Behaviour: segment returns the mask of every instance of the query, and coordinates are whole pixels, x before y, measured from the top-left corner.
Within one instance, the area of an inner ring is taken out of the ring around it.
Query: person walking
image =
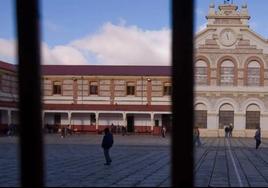
[[[164,126],[162,126],[162,130],[161,131],[163,139],[164,137],[165,139],[166,133],[166,127]]]
[[[225,132],[225,137],[226,139],[229,135],[229,126],[225,126],[224,130]]]
[[[229,130],[229,137],[232,137],[232,132],[234,127],[233,127],[232,123],[230,123]]]
[[[254,137],[256,141],[256,149],[258,149],[261,143],[261,131],[260,127],[258,127],[255,133],[255,136]]]
[[[122,128],[122,136],[124,136],[125,135],[127,130],[126,129],[126,125],[123,125]]]
[[[198,127],[196,127],[196,140],[198,147],[202,145],[200,138],[200,132]]]
[[[104,151],[104,154],[106,162],[104,165],[110,165],[112,161],[109,153],[110,148],[113,146],[113,136],[109,129],[110,128],[105,128],[104,131],[104,136],[102,141],[102,145],[101,145]]]

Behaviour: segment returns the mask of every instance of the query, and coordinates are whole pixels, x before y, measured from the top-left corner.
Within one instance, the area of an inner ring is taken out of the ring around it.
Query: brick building
[[[257,127],[261,126],[263,135],[268,138],[268,40],[259,35],[250,28],[248,22],[250,18],[247,5],[243,4],[239,10],[237,5],[226,3],[218,6],[217,11],[214,4],[210,4],[207,19],[207,27],[195,35],[195,99],[194,103],[195,115],[195,125],[199,127],[203,136],[223,136],[225,126],[232,124],[234,127],[233,136],[252,137]],[[171,130],[171,66],[99,66],[93,65],[81,66],[42,65],[43,95],[43,121],[44,126],[48,124],[58,128],[64,125],[71,125],[73,129],[78,131],[97,132],[112,124],[121,126],[126,125],[129,132],[144,133],[157,133],[162,125],[166,125]],[[1,61],[0,66],[1,79],[0,86],[0,114],[1,129],[5,129],[9,123],[18,124],[16,103],[17,99],[17,89],[16,66]]]

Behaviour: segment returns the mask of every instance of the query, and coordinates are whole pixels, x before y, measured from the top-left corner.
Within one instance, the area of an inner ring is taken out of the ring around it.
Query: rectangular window
[[[135,86],[127,86],[127,95],[135,95]]]
[[[207,67],[196,67],[195,72],[195,80],[196,84],[201,85],[207,85]]]
[[[246,114],[246,129],[258,129],[256,128],[260,127],[260,112],[258,111],[247,111]]]
[[[98,83],[96,82],[90,82],[89,90],[89,94],[92,95],[98,95]]]
[[[194,123],[195,121],[195,126],[201,128],[207,128],[207,110],[196,110],[194,114],[195,115],[195,119]]]
[[[247,81],[248,86],[260,86],[260,68],[248,68],[248,83]]]
[[[135,83],[133,82],[129,82],[127,83],[126,94],[129,95],[135,95]]]
[[[164,95],[169,95],[170,96],[172,92],[172,90],[171,86],[164,86]]]
[[[230,86],[234,85],[234,68],[232,67],[222,67],[221,70],[221,76],[220,85],[225,86]]]
[[[53,94],[61,94],[62,92],[61,82],[57,81],[56,81],[54,82],[53,83]]]

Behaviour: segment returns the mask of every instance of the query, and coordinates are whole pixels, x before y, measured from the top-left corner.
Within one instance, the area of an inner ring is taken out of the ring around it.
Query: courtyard
[[[113,161],[111,166],[105,166],[103,152],[100,146],[102,135],[94,135],[90,134],[78,135],[74,135],[63,138],[56,134],[45,135],[45,180],[45,186],[57,186],[62,187],[85,186],[134,187],[164,187],[171,186],[171,178],[170,167],[171,169],[170,137],[163,138],[159,136],[143,135],[130,135],[126,136],[114,135],[115,144],[111,151],[111,156]],[[249,138],[202,138],[203,146],[195,148],[195,161],[194,166],[195,182],[195,186],[230,187],[243,187],[268,186],[268,140],[264,138],[261,147],[257,150],[254,148],[255,144],[254,140]],[[19,186],[19,169],[17,137],[5,137],[0,137],[0,186],[12,187]]]

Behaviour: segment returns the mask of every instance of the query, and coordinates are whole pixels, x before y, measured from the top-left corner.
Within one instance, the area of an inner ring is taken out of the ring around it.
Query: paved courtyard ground
[[[103,152],[100,146],[102,135],[74,135],[63,139],[58,135],[46,135],[45,140],[46,186],[58,186],[63,187],[84,186],[88,187],[93,186],[130,187],[137,186],[164,187],[171,186],[170,139],[156,136],[146,135],[131,135],[127,136],[115,135],[115,144],[111,151],[113,161],[111,166],[104,166],[104,159]],[[211,186],[216,187],[223,186],[232,187],[236,186],[241,187],[268,186],[268,140],[264,139],[259,150],[254,149],[255,143],[253,139],[237,138],[226,139],[222,138],[202,138],[204,145],[195,149],[195,186]],[[0,137],[0,186],[12,187],[19,186],[18,155],[17,137]]]
[[[111,166],[105,166],[104,154],[100,146],[102,139],[102,135],[90,135],[73,135],[62,139],[59,135],[46,135],[45,140],[45,149],[46,153],[45,157],[46,165],[46,186],[73,187],[86,187],[97,186],[104,187],[108,186],[115,187],[146,186],[153,187],[157,186],[162,187],[166,187],[171,185],[170,180],[170,156],[169,138],[162,138],[158,136],[144,135],[137,136],[131,135],[128,136],[114,135],[114,146],[111,150],[111,156],[113,161]],[[19,186],[19,179],[17,151],[17,137],[0,137],[0,186],[5,186],[10,187],[15,186]]]

